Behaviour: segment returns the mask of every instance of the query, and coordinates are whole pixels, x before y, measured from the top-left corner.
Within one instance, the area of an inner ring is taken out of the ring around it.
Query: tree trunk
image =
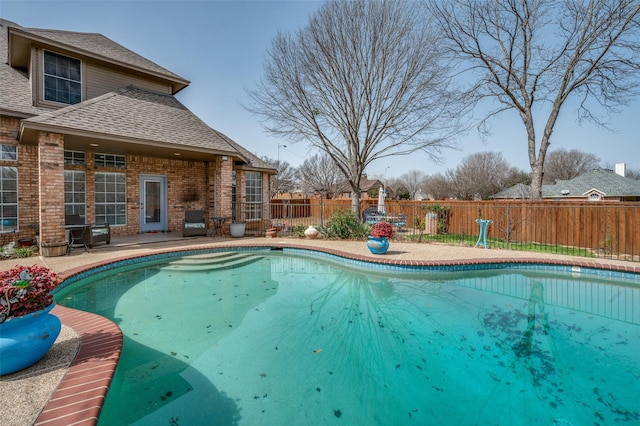
[[[357,190],[353,190],[352,194],[352,198],[351,207],[353,212],[359,217],[360,207],[360,194],[359,189]]]
[[[532,170],[531,177],[531,191],[530,195],[532,200],[539,200],[543,197],[541,195],[543,176],[543,161],[536,161],[531,166]]]

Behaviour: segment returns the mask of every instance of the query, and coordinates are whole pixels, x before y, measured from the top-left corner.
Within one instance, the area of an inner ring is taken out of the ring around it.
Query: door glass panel
[[[156,181],[145,181],[145,221],[147,224],[156,223],[160,223],[160,182]]]

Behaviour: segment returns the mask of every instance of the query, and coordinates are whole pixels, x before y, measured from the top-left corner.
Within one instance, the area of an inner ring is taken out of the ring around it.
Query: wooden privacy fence
[[[538,202],[508,201],[406,201],[386,200],[385,209],[388,216],[407,215],[407,225],[402,235],[408,238],[460,243],[472,241],[478,236],[479,230],[477,219],[487,219],[492,221],[487,233],[488,246],[516,249],[544,245],[546,251],[562,253],[558,248],[568,247],[583,251],[586,255],[634,261],[640,261],[640,203],[628,202],[572,202],[542,201]],[[351,200],[296,199],[292,200],[273,200],[264,213],[284,228],[297,226],[322,225],[328,221],[332,212],[338,209],[347,210],[351,208]],[[377,207],[377,200],[362,200],[359,217],[367,207]]]

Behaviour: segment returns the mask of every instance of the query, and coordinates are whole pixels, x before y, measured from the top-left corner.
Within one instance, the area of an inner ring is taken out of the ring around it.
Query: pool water
[[[638,424],[640,420],[640,288],[636,282],[613,281],[532,270],[505,270],[435,273],[409,273],[351,266],[324,258],[267,252],[251,252],[238,261],[206,260],[206,256],[169,263],[117,269],[91,276],[61,290],[55,297],[59,304],[104,315],[117,323],[124,333],[124,350],[98,424],[103,425],[292,425],[296,424],[421,425],[531,425]]]

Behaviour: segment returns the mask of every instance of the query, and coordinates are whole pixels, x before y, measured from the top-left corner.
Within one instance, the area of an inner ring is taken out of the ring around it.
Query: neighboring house
[[[269,179],[276,170],[221,133],[209,127],[176,99],[174,95],[189,85],[188,81],[99,34],[25,28],[5,20],[0,20],[0,196],[1,233],[30,237],[39,226],[42,241],[64,238],[64,214],[78,213],[87,223],[110,223],[112,233],[122,235],[149,232],[180,230],[186,209],[203,209],[207,217],[222,216],[258,221],[264,219],[262,205],[269,201]]]
[[[385,186],[377,179],[368,179],[366,175],[362,175],[360,182],[360,197],[365,198],[370,191],[376,195],[372,197],[377,199],[378,189]],[[339,197],[346,198],[352,198],[352,188],[348,182],[344,181],[345,182],[340,183],[338,193],[340,194]]]
[[[552,200],[626,201],[640,201],[640,180],[624,177],[624,167],[622,167],[622,174],[606,169],[597,169],[582,174],[571,180],[559,181],[552,185],[542,185],[542,198]],[[530,189],[528,185],[518,184],[493,195],[492,199],[530,199]]]

